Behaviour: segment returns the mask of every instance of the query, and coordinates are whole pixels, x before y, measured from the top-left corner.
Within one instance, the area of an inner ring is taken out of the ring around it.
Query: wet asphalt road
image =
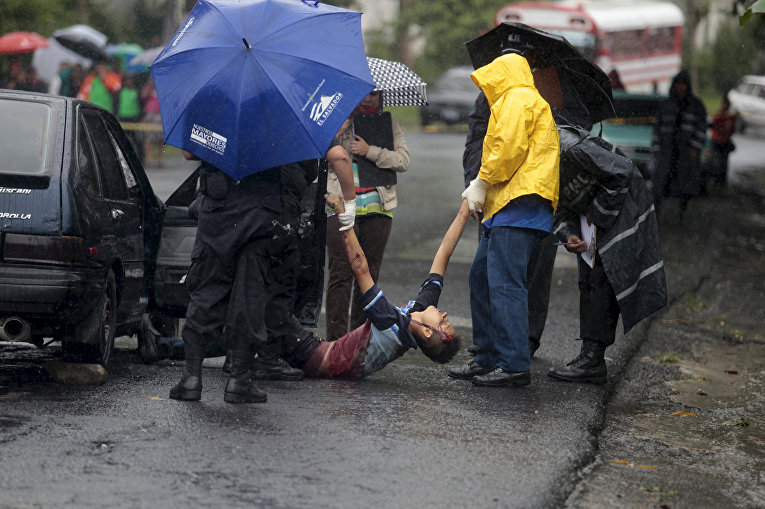
[[[132,340],[122,339],[106,383],[96,386],[77,386],[40,382],[11,387],[0,398],[0,507],[323,507],[560,507],[577,484],[580,469],[594,459],[596,444],[593,433],[601,427],[610,386],[559,384],[544,376],[550,365],[570,360],[577,352],[578,315],[575,265],[572,256],[560,252],[555,269],[548,322],[542,345],[532,364],[532,386],[521,389],[489,389],[449,379],[445,371],[415,350],[366,380],[355,382],[316,380],[297,382],[262,382],[270,401],[263,405],[228,405],[221,398],[226,379],[220,369],[222,359],[206,359],[202,402],[185,404],[167,399],[167,390],[180,378],[180,363],[164,361],[146,367],[139,362]],[[418,289],[442,235],[457,210],[462,186],[461,159],[464,134],[407,133],[413,168],[399,177],[399,206],[379,283],[393,302],[405,303]],[[470,344],[467,272],[477,242],[474,223],[469,225],[447,272],[441,308],[449,312],[465,344]],[[615,379],[644,336],[646,326],[640,325],[625,338],[620,336],[608,353],[610,376]],[[167,161],[169,168],[149,172],[158,194],[164,198],[193,167],[183,161]],[[13,354],[30,357],[31,363],[60,354],[55,345],[42,352],[25,348]],[[468,362],[464,350],[452,363]]]

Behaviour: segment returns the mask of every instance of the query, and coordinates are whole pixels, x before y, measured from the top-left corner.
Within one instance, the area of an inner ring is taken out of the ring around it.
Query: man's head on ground
[[[435,362],[443,364],[449,362],[460,349],[460,341],[453,326],[448,319],[448,315],[434,306],[430,306],[423,311],[412,313],[409,329],[425,355]]]

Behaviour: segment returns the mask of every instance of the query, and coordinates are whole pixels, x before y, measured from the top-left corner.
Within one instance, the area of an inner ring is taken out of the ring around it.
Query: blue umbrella
[[[356,106],[375,87],[364,52],[359,13],[306,0],[199,0],[181,27],[150,67],[159,98],[165,142],[188,151],[219,168],[236,179],[282,164],[324,156],[335,134]]]

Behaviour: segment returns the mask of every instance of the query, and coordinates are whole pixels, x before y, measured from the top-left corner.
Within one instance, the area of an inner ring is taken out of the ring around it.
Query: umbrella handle
[[[319,0],[302,0],[305,4],[310,6],[317,7],[318,7]]]

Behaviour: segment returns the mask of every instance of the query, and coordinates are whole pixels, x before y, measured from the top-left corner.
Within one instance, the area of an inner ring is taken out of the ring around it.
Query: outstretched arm
[[[351,270],[362,293],[366,292],[374,285],[374,281],[370,274],[366,257],[360,245],[354,229],[352,228],[345,230],[341,230],[345,252]],[[343,199],[338,195],[325,195],[326,203],[338,214],[344,213]]]
[[[467,200],[463,199],[461,208],[446,233],[442,241],[431,266],[430,273],[436,273],[444,276],[450,258],[462,234],[470,214]]]

